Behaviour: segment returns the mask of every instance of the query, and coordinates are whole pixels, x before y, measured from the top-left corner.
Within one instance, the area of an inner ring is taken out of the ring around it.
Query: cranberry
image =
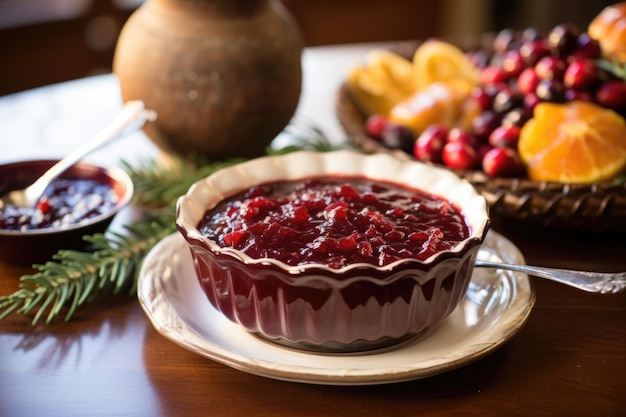
[[[435,163],[441,163],[442,159],[441,154],[447,138],[448,128],[441,125],[431,125],[422,132],[418,137],[415,143],[413,152],[415,157],[419,160],[423,161],[427,161]]]
[[[456,128],[451,128],[448,132],[446,139],[447,143],[457,142],[469,145],[469,146],[476,147],[477,145],[477,139],[473,135],[466,131],[460,128],[454,127]]]
[[[411,129],[406,126],[400,124],[389,122],[384,127],[382,132],[381,141],[385,146],[391,149],[400,149],[410,154],[413,152],[414,140],[414,135]]]
[[[274,208],[273,202],[264,196],[258,196],[251,199],[247,205],[241,209],[241,215],[247,219],[251,219],[264,218],[270,210]]]
[[[589,102],[593,101],[593,97],[587,92],[571,89],[566,89],[564,93],[564,97],[565,101],[572,101],[576,100]]]
[[[540,79],[533,67],[529,67],[522,71],[517,80],[517,86],[518,90],[522,95],[526,95],[531,93],[535,91],[536,87],[540,80]]]
[[[482,170],[488,175],[502,177],[519,177],[524,171],[524,167],[518,154],[516,151],[510,148],[494,148],[485,154],[482,160]]]
[[[226,245],[232,247],[237,247],[243,239],[247,236],[247,232],[243,231],[236,231],[238,232],[233,232],[227,233],[223,236],[223,240]]]
[[[488,143],[484,144],[480,144],[477,149],[477,152],[479,161],[482,161],[487,152],[494,148]]]
[[[36,206],[39,211],[43,214],[48,214],[53,209],[48,198],[46,197],[42,197],[38,202]]]
[[[565,57],[576,50],[578,43],[579,30],[573,25],[564,23],[556,26],[552,29],[548,35],[548,43],[551,49],[556,52],[559,57]]]
[[[477,68],[483,68],[487,66],[489,61],[489,55],[486,50],[482,50],[468,52],[466,55],[468,59],[473,66]]]
[[[542,39],[527,41],[520,46],[520,54],[524,60],[527,66],[533,66],[542,58],[550,55],[550,50],[548,45],[546,41]]]
[[[578,36],[577,41],[577,47],[573,54],[578,59],[592,59],[592,60],[601,58],[601,52],[600,43],[595,39],[590,37],[587,32],[583,32]]]
[[[546,79],[539,82],[535,91],[536,96],[542,101],[555,102],[563,102],[564,98],[564,88],[563,83],[557,80]]]
[[[501,68],[491,65],[483,69],[481,73],[481,83],[485,85],[490,84],[494,84],[503,83],[507,81],[509,77],[506,71]]]
[[[490,90],[494,90],[486,87],[485,88],[476,86],[472,89],[470,93],[470,97],[475,101],[478,106],[480,110],[487,110],[492,108],[494,95]]]
[[[515,125],[510,125],[506,126],[499,126],[493,131],[489,137],[489,144],[494,147],[506,147],[516,149],[519,137],[520,131],[520,127]]]
[[[365,130],[367,135],[376,140],[381,141],[383,135],[383,131],[385,127],[389,121],[388,118],[380,114],[373,114],[368,117],[365,124]]]
[[[459,142],[450,142],[445,145],[442,151],[442,158],[445,165],[451,168],[465,170],[476,168],[479,162],[477,151],[471,146],[467,144]]]
[[[511,29],[507,28],[499,31],[494,39],[492,46],[494,52],[504,52],[510,49],[511,44],[515,39],[515,32]]]
[[[501,126],[516,126],[521,128],[532,116],[532,108],[521,107],[517,107],[504,115],[502,119]],[[534,95],[532,94],[525,97],[525,99],[532,96]]]
[[[532,111],[536,105],[540,103],[542,101],[534,92],[527,94],[524,98],[524,108],[528,109],[528,110]]]
[[[479,138],[486,140],[491,133],[496,127],[500,125],[501,118],[498,114],[493,111],[484,111],[472,120],[472,133]]]
[[[493,106],[493,110],[500,114],[505,113],[522,104],[522,97],[514,92],[510,89],[504,89],[497,94],[494,98]]]
[[[501,69],[502,65],[503,55],[504,57],[504,52],[499,52],[495,51],[497,52],[493,52],[490,58],[487,66],[491,66],[496,68]]]
[[[567,88],[580,89],[590,88],[599,81],[597,68],[593,61],[585,59],[580,59],[572,62],[566,69],[563,78],[563,83]]]
[[[502,68],[509,77],[517,77],[524,68],[524,61],[519,51],[520,50],[510,50],[505,53],[503,57],[502,64]]]
[[[541,36],[535,27],[529,27],[525,29],[524,29],[521,35],[521,40],[524,41],[531,41],[540,40]]]
[[[596,91],[595,100],[601,105],[614,110],[622,110],[626,108],[626,83],[622,81],[616,80],[602,84]]]
[[[565,63],[557,58],[551,56],[547,56],[540,59],[535,66],[535,71],[537,75],[540,79],[561,79],[565,71]]]

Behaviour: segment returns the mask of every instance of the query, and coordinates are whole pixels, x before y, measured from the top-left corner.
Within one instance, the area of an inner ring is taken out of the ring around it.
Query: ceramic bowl
[[[62,174],[59,178],[72,179],[94,179],[101,183],[108,184],[117,195],[118,201],[110,210],[76,223],[70,223],[62,226],[23,230],[14,230],[0,229],[0,261],[20,265],[31,265],[35,263],[43,263],[51,259],[53,254],[62,249],[87,250],[89,245],[82,237],[105,231],[119,211],[129,203],[133,194],[133,183],[129,176],[122,170],[118,168],[106,168],[89,163],[79,162]],[[24,188],[29,185],[58,160],[31,160],[0,165],[0,195],[12,190]]]
[[[177,203],[177,226],[191,250],[197,277],[211,304],[229,319],[251,332],[275,342],[298,348],[326,352],[350,352],[384,348],[416,335],[446,318],[456,307],[469,285],[475,259],[489,226],[487,203],[469,183],[449,171],[414,161],[402,161],[388,154],[365,155],[351,151],[337,151],[327,153],[297,152],[281,156],[263,157],[223,169],[193,185]],[[401,259],[383,267],[358,262],[335,270],[323,264],[292,266],[271,258],[254,259],[235,249],[222,247],[202,234],[197,226],[207,211],[225,199],[254,185],[285,180],[297,180],[322,176],[354,176],[391,182],[413,189],[418,189],[447,200],[460,209],[470,227],[471,235],[451,249],[440,252],[423,261],[413,258]]]

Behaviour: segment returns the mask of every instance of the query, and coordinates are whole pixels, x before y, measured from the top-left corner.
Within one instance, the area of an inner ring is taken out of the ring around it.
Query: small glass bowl
[[[487,203],[469,183],[447,170],[412,161],[402,161],[388,154],[366,155],[352,151],[336,151],[327,153],[303,152],[259,158],[223,169],[193,185],[177,203],[177,226],[190,248],[197,277],[211,304],[226,317],[251,332],[275,342],[301,349],[325,352],[356,352],[388,347],[414,336],[444,319],[455,309],[469,285],[475,259],[489,227]],[[400,260],[383,267],[358,262],[336,270],[321,264],[290,266],[271,258],[254,259],[235,249],[222,247],[202,235],[197,226],[207,211],[223,200],[252,186],[270,182],[336,175],[361,177],[391,182],[442,197],[460,208],[471,228],[471,235],[452,249],[440,252],[423,261],[411,258]]]
[[[51,259],[53,254],[62,249],[85,250],[89,244],[82,237],[104,232],[118,213],[130,202],[134,191],[132,180],[121,168],[106,168],[84,162],[79,162],[63,173],[59,178],[74,179],[94,179],[105,184],[109,184],[118,197],[116,205],[109,211],[76,223],[72,223],[58,227],[51,227],[21,231],[0,229],[0,261],[18,265],[30,266],[35,263],[42,263]],[[0,195],[10,191],[23,188],[31,184],[58,160],[30,160],[0,165]]]

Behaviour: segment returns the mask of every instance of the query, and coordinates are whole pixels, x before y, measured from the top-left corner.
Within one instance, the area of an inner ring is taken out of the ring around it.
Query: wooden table
[[[618,417],[626,415],[626,295],[595,295],[533,278],[537,302],[525,327],[506,345],[485,358],[454,371],[416,381],[386,385],[351,387],[323,386],[277,381],[247,374],[196,355],[167,340],[152,327],[134,296],[120,296],[98,301],[81,310],[70,322],[32,327],[27,318],[12,315],[0,322],[0,417],[63,416],[279,416],[322,415],[378,416],[399,415],[476,416],[597,416]],[[115,77],[106,75],[43,88],[0,98],[0,162],[33,157],[62,156],[108,121],[122,105]],[[521,250],[529,263],[568,268],[610,271],[626,271],[626,238],[622,235],[599,235],[546,229],[496,220],[493,228],[512,240]],[[336,140],[344,139],[334,115],[334,94],[346,71],[360,60],[363,53],[374,44],[310,48],[303,57],[305,76],[303,96],[298,112],[320,124]],[[116,163],[123,156],[126,160],[158,154],[154,146],[140,133],[93,156],[101,162]],[[18,278],[29,270],[0,263],[0,293],[7,294],[17,289]]]

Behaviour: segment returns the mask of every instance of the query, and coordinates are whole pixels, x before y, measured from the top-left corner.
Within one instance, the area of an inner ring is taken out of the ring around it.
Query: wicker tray
[[[480,171],[456,171],[459,175],[471,182],[486,199],[490,207],[492,215],[537,224],[548,227],[556,227],[579,230],[604,232],[626,231],[626,182],[618,183],[605,182],[587,185],[579,184],[567,184],[548,182],[538,182],[522,179],[496,178],[489,177]],[[413,158],[404,152],[387,148],[369,137],[365,132],[364,126],[367,115],[358,105],[351,95],[348,87],[345,83],[337,93],[336,109],[339,121],[354,144],[369,153],[378,152],[391,152],[402,158]],[[410,57],[410,50],[417,48],[418,42],[411,44],[403,44],[395,51]]]

